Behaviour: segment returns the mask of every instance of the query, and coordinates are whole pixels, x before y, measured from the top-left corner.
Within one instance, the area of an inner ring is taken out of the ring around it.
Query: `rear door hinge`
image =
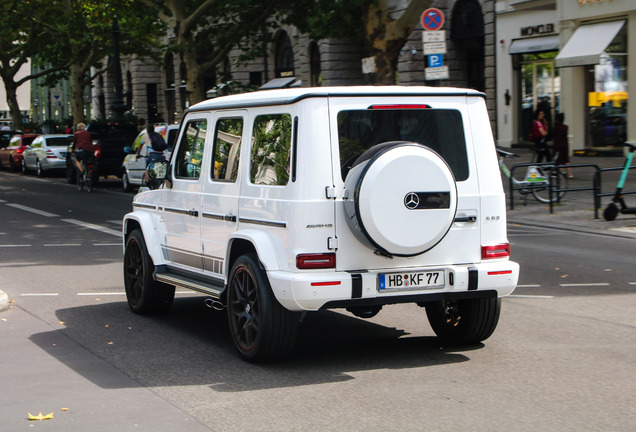
[[[328,237],[328,249],[331,250],[337,250],[338,248],[338,241],[337,237]]]
[[[325,188],[326,198],[329,199],[336,199],[337,195],[336,192],[336,188],[332,186],[326,186]]]

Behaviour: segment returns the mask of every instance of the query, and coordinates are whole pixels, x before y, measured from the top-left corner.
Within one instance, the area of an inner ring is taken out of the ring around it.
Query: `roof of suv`
[[[219,97],[201,102],[191,107],[188,111],[199,111],[213,109],[222,109],[239,108],[251,106],[281,105],[290,104],[309,97],[348,96],[406,96],[417,95],[438,96],[442,95],[457,96],[474,96],[485,97],[484,93],[469,89],[444,87],[408,86],[344,86],[342,87],[320,87],[265,90]]]

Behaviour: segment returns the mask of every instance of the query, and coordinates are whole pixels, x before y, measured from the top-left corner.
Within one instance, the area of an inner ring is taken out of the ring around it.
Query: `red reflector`
[[[301,254],[297,255],[296,260],[296,265],[298,269],[320,269],[335,268],[336,260],[335,253],[324,253],[320,254]]]
[[[512,270],[506,270],[504,271],[491,271],[486,274],[490,275],[497,275],[512,274]]]
[[[392,105],[372,105],[368,108],[370,109],[431,109],[431,106],[424,104],[396,104]]]
[[[328,282],[313,282],[312,281],[311,286],[332,286],[339,285],[342,283],[339,281],[332,281]]]
[[[506,244],[495,245],[491,246],[482,246],[482,259],[488,259],[506,257],[510,257],[510,246],[507,242]]]

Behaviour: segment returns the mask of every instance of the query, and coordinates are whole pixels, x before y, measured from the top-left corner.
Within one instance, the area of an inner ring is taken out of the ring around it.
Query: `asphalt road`
[[[126,305],[121,272],[120,219],[130,208],[132,194],[120,193],[118,181],[109,181],[90,194],[78,191],[59,178],[41,180],[0,171],[0,287],[15,301],[0,317],[0,430],[95,431],[394,431],[632,431],[636,422],[636,377],[636,272],[633,261],[636,240],[526,226],[509,226],[513,257],[522,267],[520,286],[504,303],[499,325],[493,336],[480,345],[457,349],[440,346],[427,322],[424,310],[414,305],[386,306],[375,318],[366,321],[334,310],[306,316],[299,345],[292,359],[276,364],[252,365],[239,360],[231,343],[224,313],[208,309],[198,294],[179,292],[170,315],[143,317],[132,314]],[[55,413],[52,420],[28,421],[26,413]]]

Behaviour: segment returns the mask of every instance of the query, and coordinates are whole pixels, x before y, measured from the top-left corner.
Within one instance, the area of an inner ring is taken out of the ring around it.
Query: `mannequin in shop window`
[[[547,145],[547,137],[548,133],[547,124],[543,110],[535,110],[532,131],[535,146],[537,157],[536,163],[540,163],[544,161],[548,162],[552,160],[550,151]]]

